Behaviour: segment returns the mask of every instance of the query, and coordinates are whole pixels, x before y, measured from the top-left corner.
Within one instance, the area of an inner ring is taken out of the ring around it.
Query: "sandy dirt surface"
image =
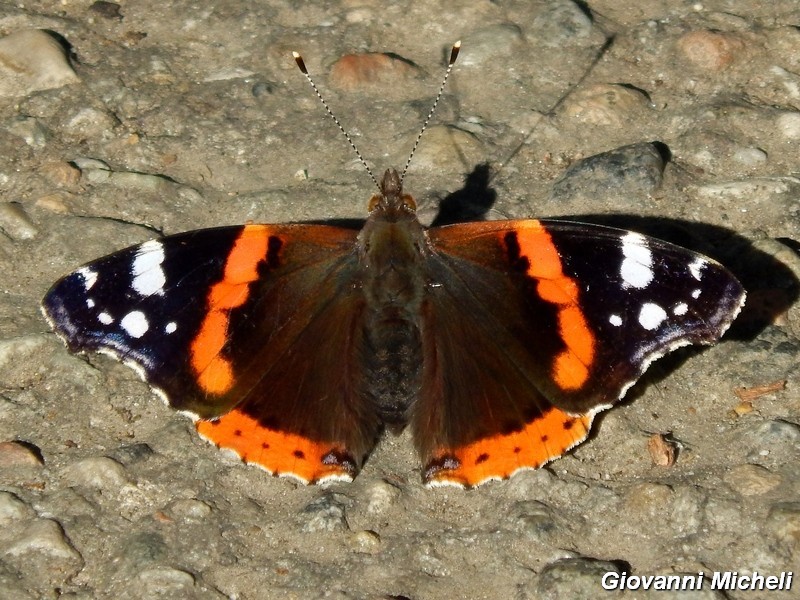
[[[0,598],[10,598],[586,598],[790,598],[794,592],[711,591],[713,571],[771,575],[800,570],[800,312],[797,305],[800,258],[800,7],[796,1],[522,1],[455,3],[355,0],[303,3],[264,1],[107,3],[71,0],[0,4],[0,443],[0,521]],[[749,289],[748,305],[722,343],[704,350],[684,349],[656,363],[620,405],[598,418],[590,440],[546,468],[472,490],[424,489],[409,435],[386,436],[353,483],[306,487],[242,464],[197,437],[191,421],[166,407],[131,370],[104,356],[72,356],[49,329],[38,306],[50,284],[86,261],[155,236],[221,224],[364,218],[373,185],[297,69],[290,51],[299,50],[329,102],[375,171],[403,165],[440,82],[451,43],[463,40],[462,54],[405,181],[425,221],[572,215],[651,233],[708,253],[728,265]],[[637,575],[707,574],[702,590],[602,592],[601,579],[606,571]],[[656,466],[647,445],[652,433],[666,433],[679,452],[673,466]],[[344,55],[377,51],[365,71]]]

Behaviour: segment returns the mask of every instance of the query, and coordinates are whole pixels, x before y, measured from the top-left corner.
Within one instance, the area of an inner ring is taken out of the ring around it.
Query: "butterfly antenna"
[[[424,132],[436,109],[442,95],[448,79],[459,53],[461,46],[460,40],[453,44],[450,55],[447,68],[435,99],[417,137],[404,167],[400,176],[400,182],[402,182],[407,171]]]
[[[300,54],[296,52],[291,52],[299,69],[303,73],[330,117],[332,119],[346,139],[378,189],[381,189],[376,178],[349,134],[344,128],[339,120],[332,111],[311,77]]]

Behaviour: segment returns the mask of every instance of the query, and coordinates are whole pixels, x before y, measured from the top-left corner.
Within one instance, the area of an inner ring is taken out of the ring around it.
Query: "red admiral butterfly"
[[[192,415],[200,435],[275,474],[313,483],[354,478],[384,429],[411,428],[427,485],[473,486],[542,465],[586,439],[594,415],[617,402],[655,359],[682,345],[715,343],[727,329],[744,303],[745,291],[731,273],[709,257],[633,232],[584,223],[536,219],[466,223],[425,229],[416,218],[414,199],[403,192],[400,174],[388,169],[369,203],[369,216],[361,232],[325,225],[259,224],[190,231],[134,246],[89,263],[55,283],[42,302],[45,317],[71,350],[107,352],[136,369],[171,406]]]

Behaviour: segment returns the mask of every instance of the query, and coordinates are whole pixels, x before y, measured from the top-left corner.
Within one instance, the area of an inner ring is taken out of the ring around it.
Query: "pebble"
[[[372,484],[369,488],[367,494],[367,512],[371,514],[382,514],[388,511],[400,494],[400,490],[395,486],[385,481],[379,481]]]
[[[28,526],[17,540],[5,549],[4,554],[14,556],[20,556],[31,553],[38,553],[56,559],[65,559],[69,561],[82,561],[81,556],[70,543],[65,536],[62,528],[59,523],[50,519],[40,518],[35,520]]]
[[[39,335],[35,334],[13,338],[0,339],[0,387],[7,389],[23,389],[41,376],[40,365],[41,352],[52,340],[46,335]]]
[[[750,464],[745,464],[733,468],[725,475],[724,479],[729,487],[743,496],[752,496],[765,494],[779,485],[782,481],[781,476],[771,472],[767,469],[758,465]]]
[[[192,498],[174,500],[167,508],[169,514],[174,518],[189,522],[201,521],[211,514],[212,508],[206,502]]]
[[[79,79],[70,65],[64,49],[60,42],[43,30],[31,29],[18,31],[0,39],[0,97],[23,96],[34,91],[57,88],[77,82]]]
[[[582,122],[597,125],[619,127],[650,108],[651,103],[645,94],[634,89],[621,85],[604,83],[591,85],[585,88],[580,89],[568,97],[563,108],[563,114],[571,118],[577,119]]]
[[[499,59],[506,60],[512,55],[516,46],[522,42],[522,31],[516,24],[502,23],[487,26],[476,30],[464,37],[457,64],[461,68],[485,65]]]
[[[2,202],[0,205],[0,229],[13,240],[18,241],[26,241],[34,239],[40,232],[28,215],[22,204],[15,202]]]
[[[122,20],[123,16],[121,13],[121,6],[116,3],[103,0],[98,0],[89,5],[89,12],[93,13],[105,19],[118,21]]]
[[[66,134],[83,139],[109,139],[115,135],[115,129],[118,123],[117,119],[107,111],[89,107],[78,110],[74,115],[65,120],[63,124],[63,130]]]
[[[303,522],[302,531],[309,533],[324,531],[330,532],[347,530],[348,526],[346,518],[346,506],[351,504],[350,499],[341,494],[331,493],[326,493],[307,505],[300,513]]]
[[[800,140],[800,112],[790,111],[780,113],[776,120],[776,129],[784,138],[793,141]]]
[[[461,129],[445,125],[434,125],[425,130],[424,143],[420,144],[414,156],[413,163],[415,171],[433,171],[445,173],[457,172],[462,169],[464,164],[478,164],[485,156],[481,142],[473,135]],[[405,148],[410,147],[409,143],[404,143],[399,146]]]
[[[654,466],[663,467],[670,467],[674,465],[677,455],[677,445],[666,435],[659,433],[654,433],[648,439],[647,448]]]
[[[510,512],[510,518],[513,529],[531,539],[547,544],[558,532],[557,523],[549,506],[537,501],[521,501],[514,504]]]
[[[800,444],[800,426],[794,423],[780,420],[771,420],[753,426],[751,430],[747,431],[745,435],[750,439],[750,443],[757,452],[767,451],[771,454],[777,451],[791,451],[793,447],[797,448]]]
[[[767,162],[768,156],[766,152],[758,148],[750,147],[738,149],[736,150],[733,156],[734,160],[747,167],[757,167],[762,165]]]
[[[539,574],[536,581],[537,599],[542,600],[561,600],[565,598],[598,598],[602,589],[599,584],[603,576],[609,572],[620,572],[618,566],[612,562],[580,557],[557,560],[545,566]]]
[[[146,443],[142,442],[119,447],[110,453],[109,457],[121,463],[127,467],[145,460],[153,456],[154,452],[151,446]]]
[[[193,575],[185,571],[179,569],[163,566],[158,566],[143,570],[136,577],[143,587],[136,591],[142,595],[139,597],[151,597],[155,596],[162,597],[168,596],[172,594],[179,594],[190,588],[195,587],[195,579]]]
[[[357,552],[368,553],[374,552],[380,549],[381,545],[381,539],[379,534],[371,530],[361,530],[353,534],[351,538],[351,545]]]
[[[784,198],[789,205],[794,204],[796,198],[800,193],[800,178],[789,176],[776,176],[774,177],[754,177],[742,180],[715,183],[698,186],[690,186],[686,189],[693,191],[700,198],[712,200],[719,200],[731,202],[746,199],[750,206],[757,206],[761,204],[768,204]]]
[[[26,442],[14,441],[0,442],[0,467],[11,468],[9,467],[42,466],[44,463],[40,449],[34,445]]]
[[[65,475],[70,485],[82,485],[103,490],[118,490],[131,482],[124,466],[118,462],[108,457],[93,457],[81,460],[68,466],[65,471]]]
[[[0,491],[0,527],[4,528],[4,533],[8,532],[7,528],[11,525],[34,517],[35,513],[33,509],[16,495],[7,491]]]
[[[10,121],[6,126],[6,130],[12,134],[22,138],[29,147],[36,148],[43,148],[46,144],[50,136],[50,134],[45,126],[37,119],[33,117],[19,116]]]
[[[40,169],[40,173],[51,183],[59,187],[74,187],[80,181],[81,175],[80,169],[72,163],[64,161],[45,163]]]
[[[622,147],[606,152],[588,157],[571,165],[557,182],[553,184],[549,196],[550,200],[559,202],[574,201],[586,201],[589,205],[596,204],[599,198],[613,198],[616,206],[632,208],[639,207],[644,199],[661,186],[665,162],[663,156],[652,143],[640,143]]]
[[[693,65],[703,70],[710,71],[721,71],[729,66],[742,55],[745,48],[743,40],[735,34],[721,33],[703,30],[690,32],[682,36],[678,41],[678,48],[686,59]]]
[[[660,518],[671,508],[673,492],[669,486],[657,483],[646,482],[633,486],[627,493],[625,499],[626,510],[634,513],[637,521],[641,520],[646,521],[653,518]]]
[[[332,66],[329,73],[331,86],[346,90],[380,88],[387,84],[398,85],[416,75],[419,69],[411,62],[398,56],[381,53],[360,53],[345,55],[338,59]]]
[[[800,502],[794,501],[777,503],[771,507],[767,519],[767,525],[771,531],[779,541],[786,545],[795,553],[800,553]]]
[[[576,40],[589,38],[592,31],[593,25],[591,18],[587,11],[571,0],[551,0],[538,11],[526,35],[533,43],[540,43],[553,48],[560,48],[566,45],[573,44]]]

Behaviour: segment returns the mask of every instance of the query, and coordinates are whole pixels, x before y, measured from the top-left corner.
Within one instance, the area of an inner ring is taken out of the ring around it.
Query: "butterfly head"
[[[387,169],[384,174],[379,185],[380,193],[376,194],[370,199],[369,206],[369,210],[370,214],[381,213],[385,215],[389,218],[402,218],[403,216],[414,215],[416,210],[416,204],[412,196],[403,193],[401,177],[395,169]]]

